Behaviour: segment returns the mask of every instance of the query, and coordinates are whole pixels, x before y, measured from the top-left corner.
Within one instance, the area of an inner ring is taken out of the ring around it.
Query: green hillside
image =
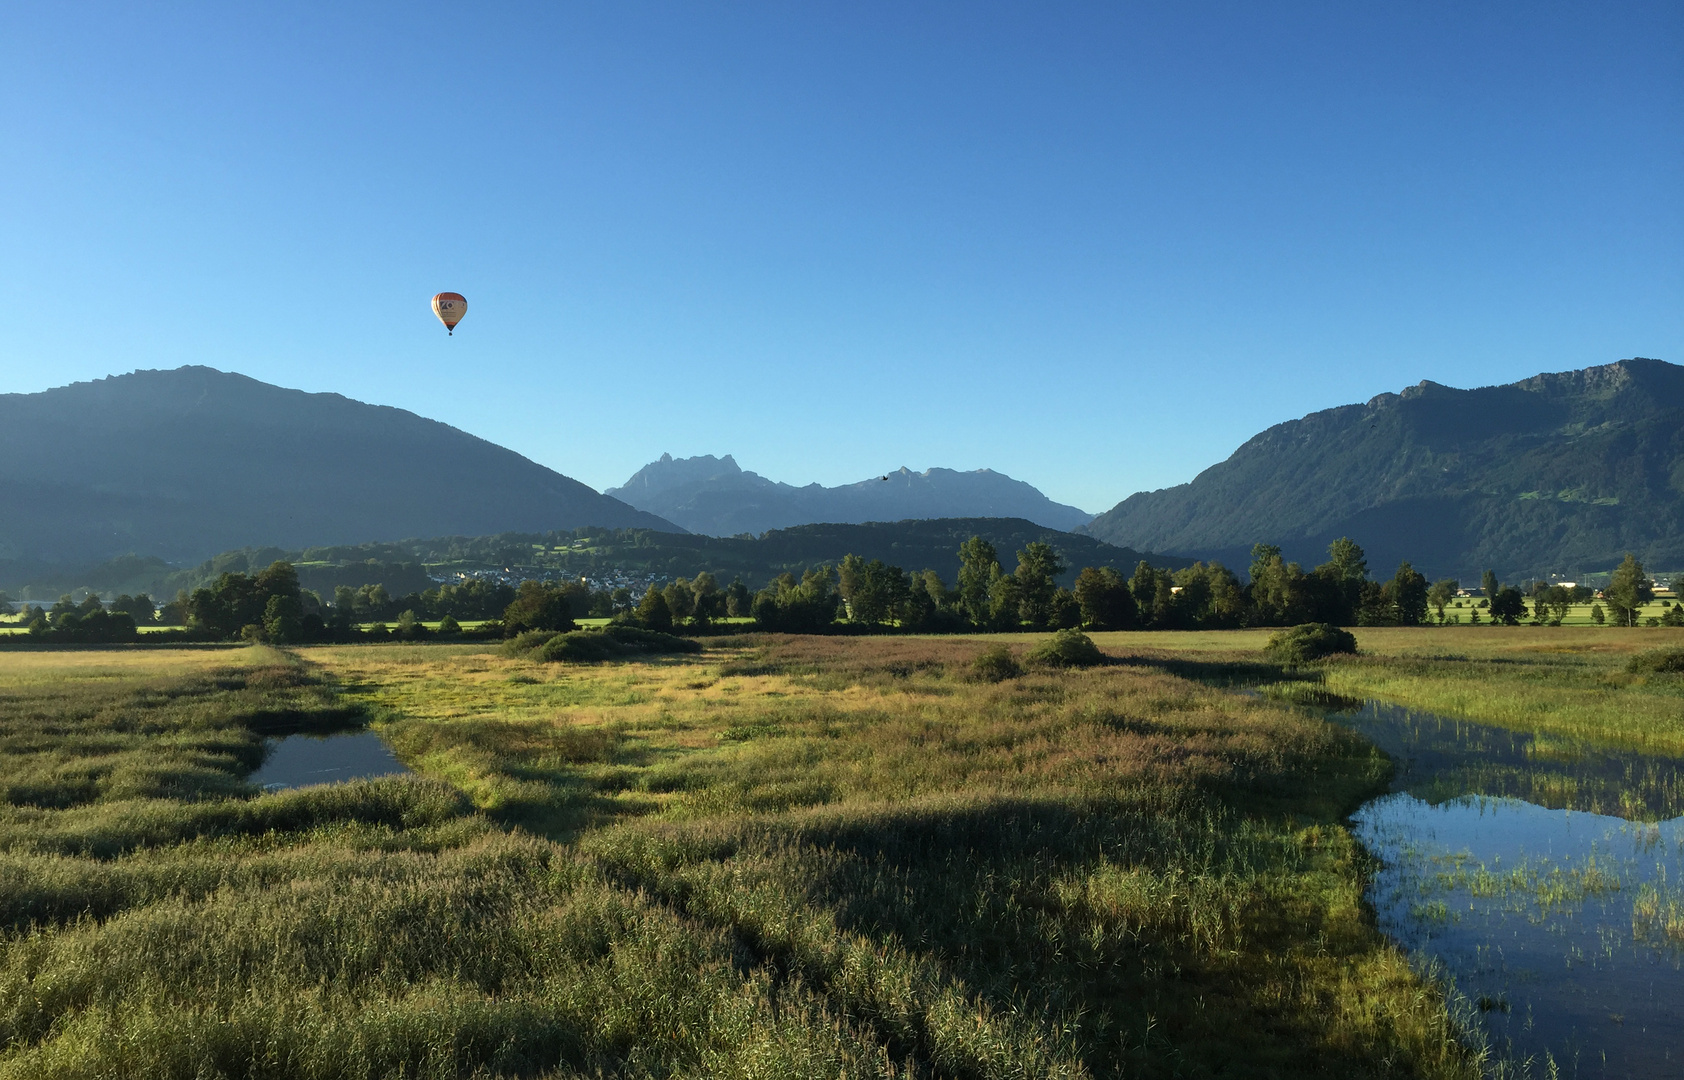
[[[936,569],[950,583],[958,571],[958,545],[975,534],[994,543],[1008,572],[1015,564],[1014,553],[1035,539],[1052,544],[1070,568],[1060,581],[1068,586],[1081,566],[1111,566],[1128,573],[1143,559],[1174,570],[1191,560],[1155,556],[1012,518],[960,518],[851,525],[808,525],[768,532],[757,538],[717,538],[640,529],[601,529],[411,540],[386,543],[291,549],[275,547],[235,549],[191,568],[175,569],[159,560],[128,557],[81,570],[27,581],[0,580],[0,588],[38,600],[87,589],[109,594],[144,591],[160,598],[213,581],[221,573],[261,568],[280,558],[296,564],[302,586],[329,596],[336,585],[384,584],[394,595],[426,589],[432,583],[427,575],[505,571],[515,576],[554,573],[600,578],[615,572],[638,576],[691,577],[706,569],[723,582],[738,577],[756,589],[785,571],[797,574],[820,563],[835,563],[849,552],[911,570]]]
[[[1573,372],[1541,375],[1507,386],[1460,390],[1429,382],[1353,405],[1318,412],[1266,430],[1186,485],[1133,495],[1081,530],[1112,543],[1245,565],[1247,550],[1256,542],[1278,543],[1290,558],[1319,562],[1330,540],[1348,534],[1368,549],[1371,566],[1387,568],[1406,558],[1431,576],[1456,575],[1469,580],[1488,567],[1507,577],[1606,572],[1629,550],[1654,569],[1684,568],[1684,367],[1641,357]]]

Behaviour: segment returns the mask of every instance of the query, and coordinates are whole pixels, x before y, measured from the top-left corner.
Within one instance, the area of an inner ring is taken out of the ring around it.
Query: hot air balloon
[[[453,337],[453,329],[466,313],[467,303],[464,297],[455,292],[442,292],[435,295],[431,302],[434,313],[446,327],[449,334]]]

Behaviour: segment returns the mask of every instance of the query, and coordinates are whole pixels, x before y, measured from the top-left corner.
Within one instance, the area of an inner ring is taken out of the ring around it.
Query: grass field
[[[966,674],[983,641],[949,638],[720,639],[698,657],[581,668],[508,658],[489,645],[387,645],[301,649],[24,651],[0,656],[0,927],[0,1077],[728,1076],[763,1077],[1476,1076],[1438,997],[1374,931],[1359,900],[1366,860],[1340,821],[1385,779],[1387,764],[1356,737],[1293,710],[1205,685],[1262,638],[1243,633],[1140,642],[1137,663],[982,684]],[[266,794],[241,786],[266,734],[329,729],[370,718],[419,776]]]
[[[1361,655],[1329,663],[1324,681],[1329,689],[1356,697],[1376,697],[1446,715],[1684,758],[1684,676],[1627,674],[1626,666],[1632,657],[1647,650],[1684,649],[1684,628],[1622,628],[1524,627],[1463,627],[1446,630],[1373,629],[1356,631]]]

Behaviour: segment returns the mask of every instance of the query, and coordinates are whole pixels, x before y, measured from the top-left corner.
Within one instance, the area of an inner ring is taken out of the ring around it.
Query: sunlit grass
[[[718,639],[705,654],[585,667],[505,657],[492,645],[333,646],[278,653],[77,652],[0,657],[6,765],[55,754],[58,800],[12,799],[0,835],[0,1076],[233,1075],[327,1077],[515,1075],[821,1077],[1448,1076],[1478,1074],[1438,996],[1376,932],[1360,898],[1367,861],[1341,820],[1384,783],[1388,764],[1356,736],[1301,711],[1208,686],[1164,661],[1174,636],[1142,638],[1126,664],[973,682],[969,662],[991,638]],[[262,795],[239,782],[263,733],[285,724],[371,722],[420,776]],[[134,737],[200,754],[220,742],[236,748],[168,793],[108,793],[76,781],[130,755]],[[1229,635],[1187,645],[1203,672],[1242,670],[1265,635]]]

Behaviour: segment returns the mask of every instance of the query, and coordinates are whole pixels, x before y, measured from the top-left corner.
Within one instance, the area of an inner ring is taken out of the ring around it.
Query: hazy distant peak
[[[743,471],[729,453],[720,458],[712,455],[699,455],[686,458],[675,458],[669,453],[663,453],[660,459],[641,468],[621,486],[607,489],[604,493],[619,498],[631,492],[638,492],[647,497],[678,488],[700,484],[745,482],[754,487],[772,483],[757,475]]]
[[[667,454],[643,467],[623,485],[606,492],[641,509],[661,506],[660,515],[693,531],[724,537],[814,523],[850,524],[871,521],[972,517],[1021,517],[1047,527],[1068,531],[1092,518],[1080,509],[1052,502],[1032,486],[987,468],[964,472],[935,467],[916,473],[907,466],[832,488],[814,482],[801,487],[775,482],[740,468],[730,455],[675,459]]]

